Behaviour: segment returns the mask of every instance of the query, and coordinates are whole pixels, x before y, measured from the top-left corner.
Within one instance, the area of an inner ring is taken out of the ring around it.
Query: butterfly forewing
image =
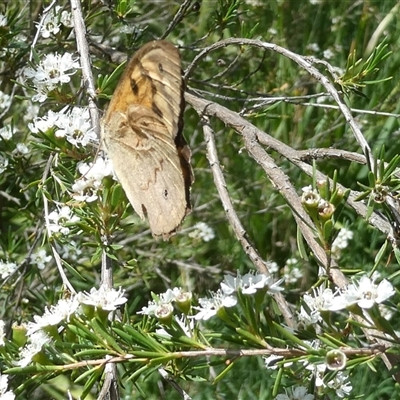
[[[173,45],[164,41],[153,41],[142,47],[131,59],[115,91],[102,123],[102,134],[107,152],[112,162],[115,172],[133,207],[140,217],[147,216],[153,235],[168,238],[181,224],[185,216],[190,210],[189,192],[192,181],[192,173],[190,165],[190,151],[182,135],[184,99],[179,52]]]

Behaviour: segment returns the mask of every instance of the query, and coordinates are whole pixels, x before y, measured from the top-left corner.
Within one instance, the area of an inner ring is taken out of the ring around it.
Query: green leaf
[[[103,325],[97,318],[93,318],[91,321],[91,325],[93,328],[96,334],[105,341],[105,345],[113,350],[117,351],[120,354],[125,354],[125,352],[119,345],[115,339],[106,329]]]
[[[307,252],[305,246],[303,236],[301,230],[299,226],[297,226],[297,237],[296,235],[297,241],[297,247],[301,258],[307,261],[309,260]]]
[[[99,379],[102,374],[104,370],[104,366],[94,368],[84,373],[80,376],[78,378],[75,382],[78,383],[83,380],[85,383],[83,390],[80,396],[81,399],[85,399],[92,389],[94,385],[98,383]],[[85,378],[88,376],[87,380],[85,382]]]
[[[220,374],[216,376],[213,382],[213,384],[215,384],[222,380],[222,379],[226,377],[226,375],[230,372],[233,367],[235,363],[235,360],[231,360],[228,365]]]

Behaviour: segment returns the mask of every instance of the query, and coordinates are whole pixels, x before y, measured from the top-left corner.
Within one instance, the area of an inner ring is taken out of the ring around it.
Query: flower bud
[[[345,354],[341,351],[337,349],[336,350],[332,350],[327,352],[325,360],[326,367],[330,370],[343,370],[345,367],[347,362],[347,358]]]
[[[173,315],[173,308],[172,304],[168,303],[163,303],[158,305],[154,312],[155,317],[159,319],[160,321],[161,322],[167,325],[170,325],[172,321]]]

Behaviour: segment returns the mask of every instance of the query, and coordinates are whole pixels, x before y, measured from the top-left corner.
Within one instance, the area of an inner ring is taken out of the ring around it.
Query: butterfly
[[[163,40],[156,40],[146,44],[135,53],[129,62],[115,90],[102,122],[102,139],[107,153],[112,163],[115,173],[133,208],[141,218],[147,217],[152,233],[155,237],[161,236],[166,240],[178,229],[186,215],[191,211],[190,198],[190,188],[193,181],[193,175],[190,163],[191,152],[183,136],[184,89],[179,52],[171,43]]]

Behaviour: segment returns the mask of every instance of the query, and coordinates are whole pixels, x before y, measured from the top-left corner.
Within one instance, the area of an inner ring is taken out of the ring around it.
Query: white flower
[[[11,104],[11,96],[1,91],[0,92],[0,110],[5,110],[9,108]],[[0,16],[0,25],[1,23],[1,14]]]
[[[361,308],[371,308],[375,303],[379,304],[383,302],[393,295],[395,291],[391,283],[385,279],[380,282],[379,286],[375,285],[373,281],[369,277],[363,276],[360,280],[358,284],[350,284],[347,289],[343,295],[348,301],[347,302],[348,305],[352,304],[356,302]]]
[[[49,228],[50,234],[59,232],[64,235],[68,235],[70,231],[69,228],[64,225],[67,223],[73,223],[79,221],[79,217],[73,215],[72,211],[69,206],[64,206],[58,211],[52,211],[48,216],[49,221],[52,221],[52,223],[49,223]]]
[[[328,60],[332,58],[333,58],[334,54],[332,50],[328,49],[327,49],[323,51],[323,57]]]
[[[7,169],[9,162],[9,160],[4,156],[0,154],[0,173],[2,173]]]
[[[14,400],[15,398],[15,394],[11,391],[7,391],[8,383],[8,377],[9,376],[0,374],[0,400]]]
[[[311,43],[306,46],[306,49],[311,51],[315,53],[319,52],[320,50],[320,48],[318,44],[316,43]]]
[[[75,59],[73,59],[71,53],[64,53],[61,57],[58,53],[53,54],[51,53],[46,55],[39,65],[37,70],[33,71],[28,69],[28,76],[33,78],[37,82],[46,82],[51,85],[55,85],[61,83],[66,83],[70,82],[70,76],[76,73],[76,69],[80,68],[79,62]]]
[[[154,316],[156,310],[159,305],[159,303],[154,301],[150,301],[148,304],[148,306],[143,307],[142,310],[137,312],[137,314],[141,314],[150,316]]]
[[[230,275],[224,275],[224,280],[221,284],[221,289],[225,294],[230,295],[239,290],[244,294],[254,294],[258,290],[266,288],[269,292],[274,293],[284,289],[278,286],[283,281],[281,280],[274,283],[271,276],[267,276],[263,274],[259,274],[247,273],[242,277],[238,271],[236,278]]]
[[[56,121],[57,121],[59,117],[59,113],[56,113],[50,110],[47,114],[47,115],[42,118],[43,117],[35,117],[32,123],[29,123],[28,126],[32,133],[46,132],[47,131],[52,128],[56,126]]]
[[[81,174],[86,178],[84,179],[92,180],[98,182],[96,185],[98,187],[104,177],[111,176],[113,171],[112,172],[112,167],[109,160],[101,157],[97,157],[94,164],[80,164],[78,169]]]
[[[348,381],[348,376],[346,373],[342,372],[338,372],[331,381],[328,382],[326,386],[335,390],[336,391],[336,395],[340,398],[348,397],[353,388],[351,384],[352,383]]]
[[[218,309],[213,298],[209,299],[210,298],[201,298],[198,300],[200,306],[195,306],[192,308],[199,311],[197,314],[193,316],[194,319],[199,320],[207,320],[216,315]]]
[[[71,80],[70,76],[76,72],[76,69],[80,67],[78,61],[73,59],[71,53],[65,53],[61,56],[56,53],[51,53],[46,55],[37,67],[37,70],[29,67],[25,68],[25,74],[27,77],[32,79],[33,84],[37,90],[37,94],[32,97],[32,101],[38,101],[43,102],[47,97],[47,93],[55,89],[58,84],[67,83]]]
[[[57,9],[60,9],[60,6],[57,6],[55,11],[54,9],[53,9],[48,12],[43,21],[40,31],[43,38],[49,38],[51,34],[57,34],[60,30],[60,25],[58,21],[58,16],[57,18],[56,14],[58,10]]]
[[[270,282],[272,281],[272,277],[267,277],[266,275],[262,274],[253,275],[252,273],[247,273],[242,277],[241,282],[241,290],[243,294],[254,294],[256,293],[258,289],[263,289],[264,287],[268,287]]]
[[[169,289],[164,293],[163,293],[158,296],[152,296],[155,297],[153,301],[149,301],[148,305],[147,307],[143,307],[142,310],[137,312],[137,314],[141,314],[145,315],[154,316],[158,313],[159,313],[158,309],[164,307],[162,306],[169,305],[174,299],[174,294],[173,290]]]
[[[97,140],[97,137],[92,128],[88,108],[74,107],[71,111],[67,112],[65,108],[59,113],[55,124],[58,128],[55,133],[55,137],[65,137],[67,141],[77,147],[81,146],[85,147],[89,142],[93,142]]]
[[[298,386],[291,390],[286,394],[280,394],[275,397],[275,400],[312,400],[314,399],[314,395],[308,393],[307,389],[304,387]]]
[[[52,256],[48,256],[46,255],[46,251],[43,249],[41,249],[32,255],[31,260],[32,264],[36,264],[38,268],[38,269],[42,270],[44,269],[46,265],[45,264],[49,262],[52,258]]]
[[[352,231],[345,228],[342,228],[333,242],[332,245],[331,251],[333,255],[337,258],[340,256],[341,250],[345,249],[348,246],[349,242],[353,237],[353,233]]]
[[[341,310],[357,303],[360,308],[367,309],[371,308],[375,303],[379,304],[383,302],[393,295],[395,291],[391,283],[385,279],[381,281],[378,287],[370,278],[363,276],[358,283],[355,282],[351,284],[338,295],[333,298],[331,304],[328,309],[332,311]]]
[[[86,164],[86,163],[78,165],[78,169],[82,176],[73,184],[72,189],[74,193],[72,195],[73,198],[79,201],[83,201],[90,202],[94,201],[98,198],[97,191],[100,187],[102,183],[102,179],[107,176],[112,176],[112,168],[111,164],[108,159],[104,159],[98,156],[94,164]]]
[[[202,239],[203,241],[207,242],[215,238],[215,234],[213,229],[205,223],[203,222],[197,222],[194,227],[194,231],[193,231],[189,233],[189,237]]]
[[[55,136],[64,138],[76,147],[85,146],[90,142],[96,142],[97,138],[91,126],[90,117],[89,112],[87,108],[74,107],[71,111],[66,108],[62,109],[60,112],[56,113],[50,110],[43,118],[38,117],[34,118],[33,123],[28,124],[28,126],[33,133],[44,132],[52,128],[55,128]]]
[[[32,358],[42,350],[43,346],[51,342],[51,338],[47,334],[41,330],[33,333],[29,338],[29,343],[20,351],[21,359],[16,363],[21,367],[25,367],[32,362]]]
[[[13,154],[20,154],[24,155],[29,153],[29,149],[25,144],[21,143],[17,143],[15,150],[14,149]]]
[[[9,276],[13,274],[17,269],[18,268],[17,264],[16,264],[12,262],[5,262],[1,260],[0,261],[0,275],[1,279],[5,279]]]
[[[68,299],[60,299],[56,305],[52,305],[49,310],[47,306],[43,315],[41,316],[36,315],[33,317],[35,322],[28,322],[27,329],[27,335],[30,336],[36,332],[44,329],[51,326],[57,326],[60,322],[64,321],[69,322],[70,318],[77,310],[80,305],[78,299],[74,296]]]
[[[112,311],[116,310],[119,306],[126,303],[127,299],[124,295],[124,291],[120,287],[118,291],[114,289],[105,289],[103,285],[99,289],[91,288],[90,293],[86,292],[80,292],[77,294],[77,298],[80,303],[93,306],[97,309],[97,308],[108,311]]]
[[[7,26],[8,20],[7,21],[7,16],[3,14],[0,13],[0,26]]]
[[[266,264],[266,266],[268,270],[271,274],[276,274],[279,270],[279,266],[276,262],[272,261],[267,261]]]
[[[190,302],[192,298],[192,293],[188,292],[184,292],[181,288],[176,287],[172,289],[168,289],[165,293],[162,293],[157,296],[153,295],[154,299],[148,303],[148,307],[143,307],[141,311],[137,312],[137,314],[140,314],[160,317],[160,313],[164,311],[169,309],[172,314],[172,310],[173,312],[172,302],[183,303]]]
[[[198,320],[207,320],[216,315],[219,309],[224,307],[229,308],[235,306],[237,303],[237,298],[234,296],[228,295],[224,293],[220,290],[216,291],[218,292],[212,293],[212,298],[200,298],[199,301],[200,306],[195,306],[192,308],[200,311],[192,317]]]
[[[70,28],[74,26],[72,16],[73,15],[69,12],[64,10],[61,14],[61,20],[60,20],[63,25]]]
[[[82,250],[74,240],[70,240],[67,244],[63,245],[62,250],[61,248],[60,253],[62,253],[63,257],[63,259],[67,259],[71,261],[77,261],[79,256],[82,254]]]
[[[0,319],[0,346],[4,346],[5,344],[5,333],[4,329],[5,327],[5,323],[4,321]]]
[[[303,299],[307,307],[305,309],[302,305],[299,315],[299,320],[303,321],[307,325],[312,325],[322,320],[320,312],[326,310],[330,310],[334,302],[334,295],[331,289],[327,288],[326,289],[324,283],[319,287],[313,289],[313,295],[305,294]]]

